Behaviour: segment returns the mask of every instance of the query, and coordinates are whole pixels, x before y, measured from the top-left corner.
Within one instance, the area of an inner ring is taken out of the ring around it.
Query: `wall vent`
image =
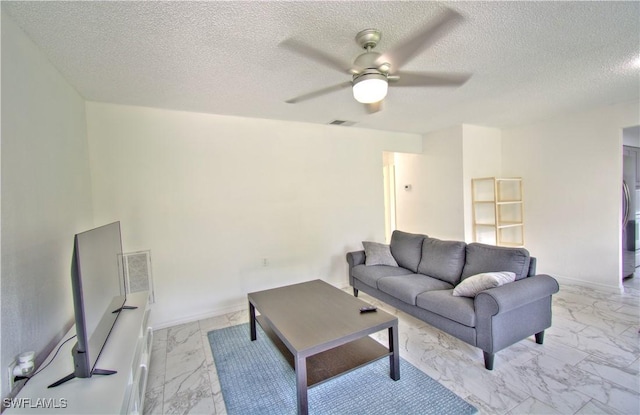
[[[329,125],[350,126],[354,125],[357,122],[352,121],[342,120],[334,120],[330,122]]]
[[[151,266],[151,260],[150,251],[139,251],[137,252],[127,253],[123,254],[125,269],[125,276],[127,293],[133,293],[143,291],[149,291],[149,302],[154,304],[155,300]]]

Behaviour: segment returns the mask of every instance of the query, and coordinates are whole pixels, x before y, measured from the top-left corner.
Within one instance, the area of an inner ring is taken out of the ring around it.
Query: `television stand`
[[[117,373],[117,371],[112,370],[98,369],[94,369],[92,372],[92,376],[95,375],[111,375]]]
[[[76,378],[76,377],[75,373],[72,373],[55,382],[47,387],[48,388],[53,388],[58,386],[72,379]],[[92,376],[95,375],[111,375],[117,373],[117,371],[111,370],[98,369],[94,369],[92,372]]]
[[[148,292],[140,292],[127,295],[127,303],[136,308],[119,316],[97,362],[99,366],[112,368],[114,373],[107,376],[93,376],[89,378],[74,378],[73,374],[60,378],[74,371],[74,362],[71,354],[74,343],[70,342],[63,345],[58,354],[48,367],[29,380],[16,397],[12,399],[9,406],[2,414],[43,413],[43,407],[36,407],[35,403],[40,402],[47,405],[50,413],[55,408],[55,414],[124,413],[142,413],[153,335],[151,328],[148,324],[150,312],[148,301]],[[63,342],[76,333],[73,326],[45,361],[49,361]],[[93,375],[108,374],[106,370],[94,369]],[[46,387],[59,380],[61,386],[50,388]]]

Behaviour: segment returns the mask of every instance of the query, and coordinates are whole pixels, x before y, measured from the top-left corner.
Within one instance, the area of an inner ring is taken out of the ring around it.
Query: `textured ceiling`
[[[364,128],[422,133],[462,123],[499,127],[508,127],[563,113],[640,99],[640,2],[407,2],[403,1],[349,2],[342,1],[186,2],[18,2],[2,1],[2,12],[9,14],[43,51],[64,76],[86,100],[220,114],[287,120],[326,124],[335,119],[349,120]],[[295,38],[350,63],[361,51],[353,39],[358,31],[373,26],[383,33],[378,49],[381,53],[420,28],[446,6],[458,11],[466,20],[402,68],[408,71],[445,71],[473,73],[472,78],[461,87],[390,88],[382,112],[368,115],[347,89],[296,104],[286,104],[284,100],[348,80],[349,76],[311,61],[279,46],[284,39]]]

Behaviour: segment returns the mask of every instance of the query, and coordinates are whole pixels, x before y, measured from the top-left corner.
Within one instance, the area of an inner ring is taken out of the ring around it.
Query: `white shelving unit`
[[[7,414],[38,413],[75,414],[141,414],[143,410],[145,391],[153,337],[152,330],[148,323],[150,313],[148,292],[140,292],[127,295],[126,305],[139,307],[136,309],[122,310],[97,362],[96,367],[118,371],[108,376],[95,375],[84,379],[75,378],[54,388],[46,387],[73,371],[73,361],[71,351],[76,342],[72,340],[63,345],[58,354],[49,366],[30,380],[12,401],[12,406],[2,413]],[[49,361],[62,342],[75,334],[74,325],[45,361]]]
[[[474,241],[492,244],[499,246],[520,247],[524,246],[524,211],[522,178],[517,177],[507,178],[486,177],[472,179],[472,192],[473,226]]]

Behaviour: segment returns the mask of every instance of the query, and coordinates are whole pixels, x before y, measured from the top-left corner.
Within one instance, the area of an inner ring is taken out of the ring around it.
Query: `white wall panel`
[[[248,292],[311,279],[320,278],[339,286],[347,285],[346,251],[360,249],[362,240],[384,241],[384,220],[382,154],[384,150],[414,152],[421,151],[421,139],[418,135],[391,133],[353,128],[243,118],[92,103],[87,103],[87,112],[96,221],[122,220],[124,251],[149,250],[153,251],[155,292],[154,318],[157,327],[246,306],[246,296]]]
[[[2,132],[1,178],[2,182],[1,220],[2,224],[2,262],[1,313],[2,349],[0,367],[2,371],[2,398],[9,394],[6,373],[7,366],[19,353],[34,350],[39,358],[44,358],[67,330],[73,316],[70,270],[74,234],[91,227],[91,194],[84,100],[63,78],[40,51],[6,14],[2,12]]]
[[[462,126],[452,128],[427,134],[423,137],[423,154],[396,154],[397,214],[397,226],[399,230],[424,234],[443,239],[464,240],[463,191]],[[408,184],[411,189],[404,189]]]
[[[600,108],[596,110],[568,115],[526,126],[503,130],[503,172],[507,175],[522,175],[525,184],[524,191],[527,247],[540,258],[538,271],[596,287],[618,289],[621,285],[621,256],[622,128],[638,124],[640,110],[637,102]]]

